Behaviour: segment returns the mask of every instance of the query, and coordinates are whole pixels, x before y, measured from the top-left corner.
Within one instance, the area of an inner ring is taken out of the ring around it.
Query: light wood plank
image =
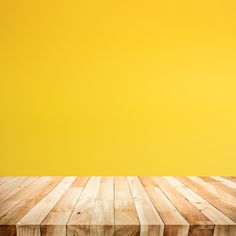
[[[227,201],[232,203],[236,201],[236,189],[230,187],[217,180],[207,176],[203,176],[205,177],[199,177],[199,178],[212,185],[222,198]],[[223,198],[222,196],[223,194]]]
[[[173,205],[166,196],[159,188],[154,180],[150,177],[140,177],[140,180],[143,185],[145,190],[149,196],[150,199],[160,215],[164,223],[165,223],[164,236],[188,236],[189,228],[189,224]]]
[[[211,176],[211,178],[212,178],[219,181],[220,182],[226,185],[227,186],[232,187],[230,188],[236,189],[236,183],[234,181],[228,180],[228,179],[217,176]]]
[[[78,201],[71,215],[67,224],[67,236],[86,236],[90,234],[90,228],[89,228],[92,217],[94,210],[96,199],[99,189],[101,178],[102,177],[90,177]]]
[[[25,181],[29,181],[28,178],[29,177],[12,177],[12,179],[11,179],[5,183],[2,184],[0,190],[0,201],[6,196],[7,196],[9,192],[10,192],[15,188],[21,184],[21,183]]]
[[[54,188],[57,183],[63,178],[61,177],[41,177],[28,186],[25,187],[21,190],[2,203],[5,209],[9,209],[0,217],[0,235],[3,236],[13,235],[16,236],[16,226],[17,222],[39,202],[50,190]]]
[[[132,195],[134,199],[134,201],[139,219],[141,226],[140,231],[140,235],[143,236],[162,236],[164,232],[164,224],[152,203],[140,182],[138,177],[127,177]]]
[[[0,179],[0,185],[5,184],[10,181],[11,181],[15,178],[18,178],[15,176],[1,176]]]
[[[211,176],[169,177],[90,177],[83,176],[73,177],[11,177],[0,176],[0,212],[0,236],[7,236],[34,236],[96,236],[140,236],[154,235],[175,236],[236,236],[236,178],[232,176],[228,177]]]
[[[205,179],[202,177],[201,177],[192,176],[188,178],[192,179],[195,182],[199,184],[209,191],[210,192],[219,198],[221,201],[232,204],[232,205],[236,205],[236,198],[224,191],[222,191],[220,187],[216,188],[213,183],[214,179],[212,179],[212,182],[204,181],[206,180],[206,176]],[[223,186],[227,187],[227,186],[221,183]],[[209,179],[211,179],[210,177]]]
[[[175,177],[177,178],[183,183],[197,193],[206,200],[210,203],[216,208],[230,218],[235,222],[236,222],[236,207],[232,205],[221,200],[209,190],[204,187],[200,182],[195,182],[195,178],[193,181],[192,177]]]
[[[16,225],[19,220],[29,211],[31,210],[36,203],[35,200],[31,199],[26,199],[28,200],[23,200],[18,204],[7,212],[5,215],[0,218],[0,235],[3,236],[16,236]]]
[[[0,202],[6,200],[10,198],[18,192],[27,186],[28,186],[38,179],[40,178],[38,177],[27,177],[23,179],[21,183],[15,187],[4,196],[0,201]]]
[[[88,181],[89,177],[87,176],[79,176],[79,178],[78,176],[74,182],[73,181],[72,187],[84,187]]]
[[[212,221],[215,225],[214,236],[228,236],[236,234],[236,224],[229,218],[222,213],[200,196],[189,188],[187,187],[181,182],[173,177],[165,177],[165,178],[168,182],[170,184],[173,186],[187,199],[197,208]]]
[[[62,177],[40,177],[39,179],[35,181],[30,185],[25,187],[7,199],[1,202],[0,203],[0,217],[4,216],[8,211],[24,200],[34,199],[36,201],[40,201],[51,189],[55,187],[56,184],[60,181],[61,181]]]
[[[90,226],[90,235],[93,236],[113,236],[114,234],[114,177],[102,177],[100,184],[98,193],[95,202],[94,211],[91,219]]]
[[[40,225],[42,222],[53,208],[61,197],[71,185],[75,179],[75,177],[65,177],[62,181],[35,206],[17,223],[17,236],[23,236],[26,234],[31,233],[31,236],[40,235]]]
[[[9,184],[13,181],[14,181],[20,177],[18,176],[1,176],[1,185],[4,184],[8,183]]]
[[[208,236],[212,236],[214,231],[214,224],[204,215],[194,206],[176,190],[176,188],[171,185],[162,177],[153,177],[158,186],[165,194],[175,207],[186,220],[190,225],[189,234],[189,236],[197,236],[201,235]]]
[[[66,191],[62,197],[58,202],[54,208],[50,212],[42,223],[41,226],[41,235],[44,236],[66,236],[66,225],[70,216],[81,193],[83,189],[83,187],[72,187],[67,191]]]
[[[221,176],[222,178],[227,179],[233,182],[236,182],[236,177],[234,176]]]
[[[132,197],[129,187],[128,182],[126,177],[115,177],[115,235],[118,236],[130,236],[139,235],[140,233],[140,229],[138,217],[133,198]]]

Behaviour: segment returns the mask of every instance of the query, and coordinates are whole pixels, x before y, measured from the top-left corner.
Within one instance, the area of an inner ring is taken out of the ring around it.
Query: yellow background
[[[0,175],[151,175],[236,175],[236,10],[236,0],[52,0],[0,0],[0,167]]]

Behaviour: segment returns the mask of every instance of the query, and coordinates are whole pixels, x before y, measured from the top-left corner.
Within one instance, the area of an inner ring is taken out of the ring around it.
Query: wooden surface
[[[63,177],[53,176],[17,177],[1,177],[0,178],[0,236],[83,236],[87,235],[94,236],[171,236],[236,236],[236,177],[207,176],[199,177],[194,176],[188,177],[139,177],[135,176],[125,177],[77,177],[73,176]]]

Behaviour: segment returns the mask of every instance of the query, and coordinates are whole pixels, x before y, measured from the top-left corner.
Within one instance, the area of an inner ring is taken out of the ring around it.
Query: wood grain
[[[213,235],[214,228],[214,224],[193,205],[184,197],[180,194],[176,188],[171,185],[162,177],[154,177],[155,180],[157,184],[160,188],[166,195],[172,203],[180,213],[186,220],[190,225],[189,234],[190,236],[201,235],[208,236]]]
[[[101,177],[90,177],[82,193],[80,198],[75,207],[71,215],[67,224],[67,235],[70,236],[79,236],[90,235],[90,224],[96,203],[96,198],[99,191],[100,181],[101,183]]]
[[[66,177],[56,176],[50,177],[46,176],[38,177],[20,177],[0,176],[0,236],[114,236],[236,236],[236,180],[234,176],[227,177],[213,176],[166,177],[124,176],[108,177],[90,176]]]
[[[82,187],[72,187],[67,191],[66,191],[62,197],[58,202],[54,208],[52,209],[43,222],[42,221],[41,228],[42,236],[66,236],[66,225],[68,220],[81,193],[83,189]]]
[[[236,222],[236,206],[231,204],[230,202],[223,201],[220,199],[208,189],[204,187],[204,185],[199,182],[196,182],[195,179],[186,177],[178,177],[183,183],[194,191],[199,193],[200,197],[201,196],[214,206],[223,213],[230,218],[235,222]]]
[[[65,177],[55,188],[36,205],[17,223],[17,235],[22,236],[24,236],[26,231],[26,234],[29,230],[30,231],[32,236],[41,234],[40,226],[43,221],[47,216],[56,204],[61,197],[65,192],[71,185],[75,179],[75,177]]]
[[[164,229],[164,224],[161,218],[156,210],[147,194],[142,185],[138,177],[128,177],[128,180],[131,192],[133,197],[137,212],[140,222],[140,235],[144,236],[148,235],[149,236],[159,236],[163,235]]]
[[[156,209],[159,213],[162,219],[165,224],[164,236],[176,235],[177,236],[188,236],[189,228],[189,224],[184,218],[178,211],[171,202],[166,196],[160,189],[155,182],[154,180],[149,177],[140,177],[140,179],[143,185],[145,190],[149,196],[153,203]]]
[[[138,235],[140,234],[139,221],[137,213],[133,199],[130,190],[128,182],[126,177],[115,177],[115,235],[118,236],[129,236]]]
[[[222,213],[200,196],[182,183],[176,179],[172,177],[166,177],[167,181],[172,185],[188,200],[198,209],[206,216],[215,224],[214,236],[223,236],[236,235],[236,224],[229,218]]]

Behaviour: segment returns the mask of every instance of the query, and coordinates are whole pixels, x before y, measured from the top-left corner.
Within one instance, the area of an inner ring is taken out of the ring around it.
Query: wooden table
[[[0,179],[0,236],[7,236],[81,236],[89,235],[94,236],[134,236],[138,235],[147,236],[185,236],[189,235],[208,236],[236,236],[236,177],[153,177],[139,177],[135,176],[129,177],[76,177],[72,176],[64,177],[56,176],[50,177],[46,176],[38,177],[2,177]]]

